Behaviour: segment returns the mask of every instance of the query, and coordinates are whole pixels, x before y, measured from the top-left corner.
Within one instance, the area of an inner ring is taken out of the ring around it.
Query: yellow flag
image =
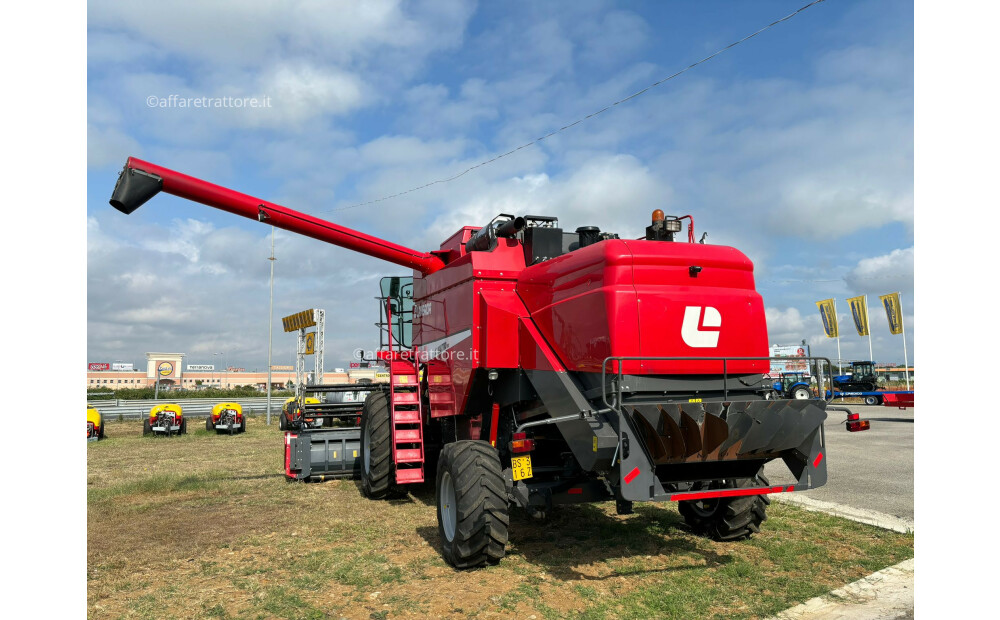
[[[848,298],[847,301],[851,309],[855,326],[859,336],[865,336],[869,335],[869,325],[867,305],[865,295],[852,298]]]
[[[839,334],[837,318],[835,310],[834,300],[832,298],[825,300],[815,302],[820,312],[825,332],[828,338],[838,338]]]
[[[901,334],[903,329],[902,314],[899,297],[899,292],[879,296],[886,311],[890,332],[895,335]]]

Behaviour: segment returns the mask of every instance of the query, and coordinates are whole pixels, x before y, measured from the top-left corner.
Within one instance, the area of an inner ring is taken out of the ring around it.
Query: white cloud
[[[895,249],[887,254],[860,260],[854,268],[846,275],[845,280],[851,288],[859,293],[882,294],[893,292],[912,293],[914,278],[914,247],[902,249]],[[873,305],[870,299],[869,306]]]

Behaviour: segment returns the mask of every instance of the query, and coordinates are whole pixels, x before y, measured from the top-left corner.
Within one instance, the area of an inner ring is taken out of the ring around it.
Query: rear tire
[[[187,434],[186,423],[186,418],[181,420],[180,429],[178,434],[181,435]]]
[[[758,533],[762,522],[767,519],[766,509],[770,502],[766,495],[751,495],[739,497],[682,501],[678,502],[678,509],[688,525],[695,533],[707,536],[718,541],[732,541],[750,538],[752,534]],[[727,480],[721,485],[714,485],[709,488],[748,488],[758,486],[766,486],[770,483],[761,473],[753,479]]]
[[[508,540],[509,515],[506,490],[498,452],[488,442],[463,440],[447,444],[442,448],[437,470],[435,493],[440,538],[444,559],[455,568],[466,569],[497,563],[505,556],[505,546]]]
[[[152,433],[151,426],[148,418],[144,420],[143,429],[143,436],[147,436],[151,434]]]
[[[287,430],[287,423],[285,414],[282,412],[279,419],[279,429],[283,431]]]
[[[241,422],[239,432],[241,433],[245,433],[246,431],[246,418],[244,417]]]
[[[372,392],[366,399],[362,416],[361,433],[362,438],[360,451],[362,490],[369,499],[384,499],[399,492],[395,485],[392,456],[392,433],[388,397],[384,392]]]
[[[98,436],[99,440],[105,438],[105,428],[102,420],[102,423],[98,432]]]

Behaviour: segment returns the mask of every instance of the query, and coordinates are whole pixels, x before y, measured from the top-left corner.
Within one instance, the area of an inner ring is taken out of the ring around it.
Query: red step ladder
[[[396,481],[399,485],[424,482],[423,464],[425,460],[422,421],[423,417],[419,377],[415,364],[409,361],[397,360],[390,362],[391,375],[390,396],[393,436],[393,453]]]

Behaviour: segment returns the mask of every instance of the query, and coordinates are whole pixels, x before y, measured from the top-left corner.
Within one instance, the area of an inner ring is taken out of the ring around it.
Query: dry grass
[[[913,538],[798,509],[787,504],[773,505],[761,534],[743,543],[720,544],[689,534],[673,505],[638,505],[635,516],[616,516],[613,505],[585,505],[562,508],[545,524],[514,514],[507,558],[498,566],[470,572],[453,571],[440,557],[432,488],[417,488],[405,501],[375,502],[363,499],[357,484],[348,480],[306,485],[286,482],[281,474],[282,438],[277,428],[251,418],[245,436],[216,436],[200,430],[182,438],[143,438],[137,423],[108,423],[108,439],[88,445],[88,606],[91,617],[348,618],[429,617],[574,617],[599,618],[698,617],[764,617],[913,555]]]

